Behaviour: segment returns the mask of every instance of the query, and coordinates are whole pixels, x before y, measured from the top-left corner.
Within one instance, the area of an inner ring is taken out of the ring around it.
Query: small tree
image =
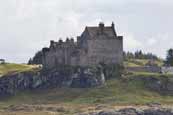
[[[138,59],[143,59],[143,54],[142,50],[138,50],[140,51],[136,51],[135,54],[135,58]]]
[[[171,66],[173,66],[173,49],[169,49],[167,52],[167,54],[165,64]]]
[[[32,58],[30,58],[28,62],[28,65],[31,65],[32,63]]]
[[[5,59],[0,59],[0,64],[5,64]]]
[[[43,54],[42,56],[42,51],[38,51],[32,59],[30,58],[28,62],[28,64],[42,64],[42,58]]]

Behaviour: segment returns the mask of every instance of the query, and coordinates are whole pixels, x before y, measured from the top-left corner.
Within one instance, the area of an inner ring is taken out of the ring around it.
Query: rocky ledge
[[[153,91],[157,92],[162,95],[173,95],[173,75],[160,75],[154,76],[152,75],[148,76],[144,76],[140,75],[142,76],[137,76],[132,78],[131,80],[140,81],[142,81],[147,89]]]
[[[124,108],[126,109],[114,110],[107,110],[106,112],[106,110],[98,112],[89,113],[77,114],[80,115],[173,115],[173,109],[163,108],[151,108],[145,109],[129,108]]]
[[[6,107],[2,110],[0,111],[7,112],[40,112],[38,111],[46,112],[53,112],[54,114],[69,115],[173,115],[173,108],[171,107],[160,107],[162,106],[156,107],[151,107],[147,106],[143,107],[135,107],[127,108],[125,107],[120,109],[114,108],[116,109],[103,109],[95,110],[94,112],[90,111],[90,112],[78,113],[79,111],[75,109],[76,110],[73,110],[67,107],[58,105],[55,106],[51,105],[11,105],[8,107]]]
[[[170,105],[164,105],[164,106],[156,104],[147,105],[139,106],[115,106],[103,105],[93,106],[91,105],[90,107],[86,106],[80,106],[80,108],[76,107],[71,108],[70,106],[64,105],[55,105],[51,104],[45,105],[40,104],[38,105],[31,105],[24,104],[20,105],[11,105],[0,110],[0,115],[2,110],[2,112],[4,112],[8,113],[15,112],[31,112],[29,113],[36,112],[40,112],[38,111],[47,112],[51,112],[55,114],[68,115],[173,115],[173,107]],[[83,109],[84,108],[86,109]]]
[[[101,68],[97,67],[93,68],[88,67],[82,68],[83,67],[79,67],[61,66],[63,67],[53,69],[51,70],[44,70],[33,72],[29,72],[15,73],[8,75],[2,76],[0,79],[0,95],[13,94],[17,93],[15,92],[17,91],[42,88],[59,87],[64,87],[81,88],[85,88],[94,87],[102,85],[104,85],[105,81],[105,77]]]

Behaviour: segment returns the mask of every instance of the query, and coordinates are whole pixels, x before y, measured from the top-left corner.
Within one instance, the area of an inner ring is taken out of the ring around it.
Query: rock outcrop
[[[105,111],[105,110],[100,112],[96,112],[85,114],[78,114],[81,115],[173,115],[173,110],[171,109],[164,109],[160,108],[156,109],[153,108],[141,110],[142,109],[128,108],[124,108],[126,109],[116,110],[111,110]]]
[[[152,74],[154,75],[150,74],[152,75],[137,75],[127,78],[129,79],[125,81],[131,80],[135,82],[141,82],[142,85],[147,89],[151,91],[157,92],[158,93],[162,95],[173,95],[173,75],[169,74],[171,75],[157,74]]]
[[[146,87],[147,88],[151,90],[159,92],[161,94],[166,94],[173,95],[173,77],[169,76],[170,77],[165,76],[162,76],[158,77],[144,77],[141,79],[145,81],[144,82]]]
[[[1,115],[1,111],[8,113],[11,112],[15,112],[17,115],[17,112],[41,112],[39,111],[46,112],[53,112],[54,114],[69,115],[173,115],[173,108],[171,105],[167,106],[164,105],[151,107],[146,105],[140,106],[120,106],[114,107],[112,106],[111,108],[107,106],[106,106],[103,108],[98,110],[94,109],[87,109],[90,108],[85,106],[85,109],[81,111],[82,105],[81,108],[72,108],[68,106],[60,105],[54,105],[50,104],[46,105],[38,104],[40,105],[31,104],[33,105],[24,104],[20,104],[22,105],[10,105],[6,107],[3,108],[0,112]],[[93,108],[95,107],[93,106],[92,106]],[[13,113],[9,114],[11,115]]]
[[[93,68],[89,67],[81,68],[83,67],[78,67],[62,66],[62,67],[54,69],[55,70],[43,70],[35,72],[25,72],[12,74],[0,77],[0,95],[13,94],[15,94],[17,90],[18,91],[32,89],[44,88],[57,87],[65,87],[82,88],[86,88],[99,86],[104,84],[105,82],[105,77],[101,68],[97,67]]]

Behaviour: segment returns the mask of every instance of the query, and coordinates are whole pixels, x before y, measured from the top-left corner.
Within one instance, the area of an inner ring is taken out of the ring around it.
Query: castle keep
[[[100,63],[111,64],[121,64],[123,60],[123,38],[122,36],[118,36],[116,32],[114,27],[114,23],[113,22],[111,26],[105,26],[104,23],[100,23],[97,27],[86,27],[84,31],[81,35],[77,37],[77,41],[73,41],[75,40],[67,38],[66,41],[59,40],[58,42],[51,41],[50,43],[50,47],[48,48],[44,48],[42,49],[43,55],[43,66],[48,68],[52,68],[62,64],[65,65],[72,65],[77,66],[75,65],[83,66],[96,65]]]

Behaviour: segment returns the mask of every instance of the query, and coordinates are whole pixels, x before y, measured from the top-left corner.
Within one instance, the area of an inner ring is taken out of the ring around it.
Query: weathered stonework
[[[43,54],[43,67],[50,68],[56,67],[58,65],[64,65],[85,66],[96,65],[100,63],[111,64],[122,64],[123,58],[123,37],[121,36],[117,36],[116,32],[114,28],[114,24],[112,22],[112,26],[105,27],[103,23],[100,23],[98,27],[86,27],[84,31],[81,36],[77,37],[77,42],[74,41],[74,39],[68,39],[68,37],[64,43],[61,39],[57,42],[51,41],[50,46],[49,48],[45,48],[42,50]]]

